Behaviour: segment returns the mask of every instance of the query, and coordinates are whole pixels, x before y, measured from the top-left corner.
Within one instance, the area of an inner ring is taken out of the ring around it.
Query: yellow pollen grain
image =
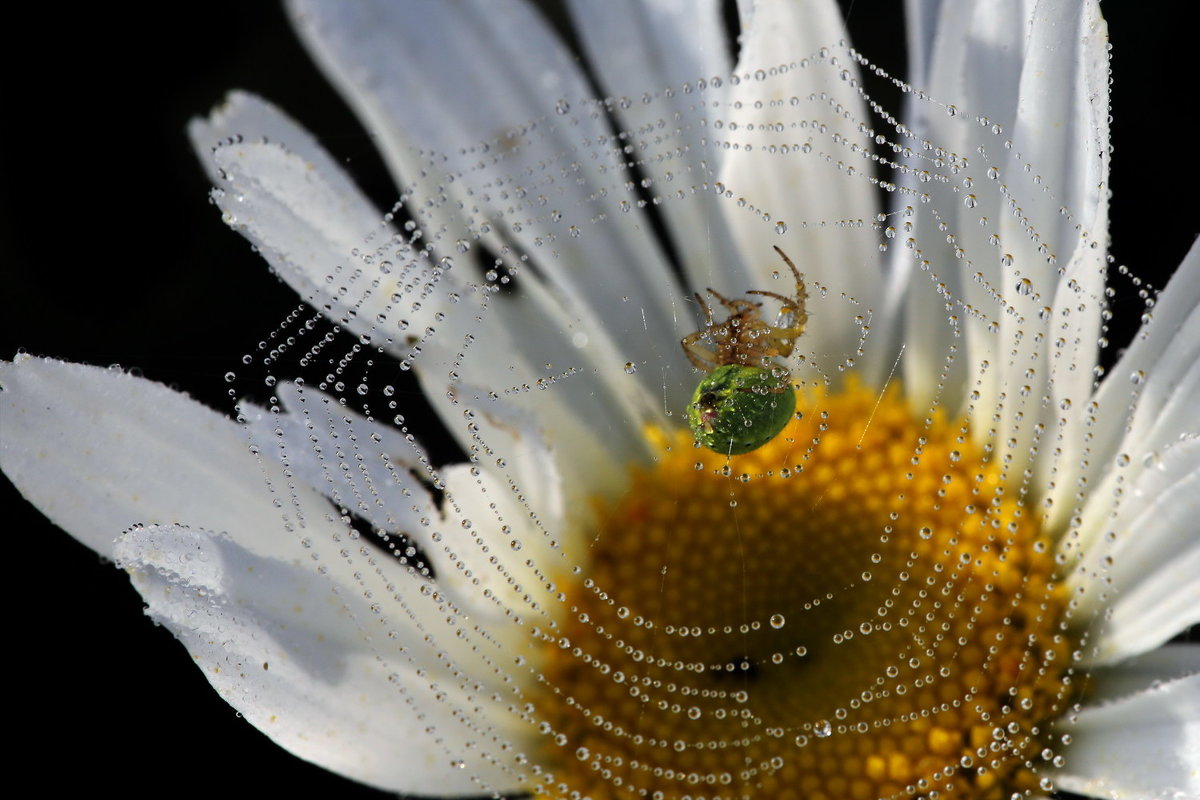
[[[998,467],[983,460],[961,421],[914,419],[897,388],[881,397],[853,384],[837,395],[811,391],[800,400],[803,416],[760,450],[730,459],[694,447],[687,432],[649,431],[659,451],[656,464],[632,469],[625,496],[596,510],[588,578],[567,589],[566,647],[548,645],[543,686],[535,701],[537,717],[547,723],[541,781],[530,788],[541,796],[608,798],[800,798],[819,800],[927,797],[999,799],[1036,787],[1045,749],[1053,746],[1048,725],[1074,698],[1067,672],[1072,643],[1062,626],[1065,590],[1056,583],[1052,551],[1036,519],[1003,484]]]

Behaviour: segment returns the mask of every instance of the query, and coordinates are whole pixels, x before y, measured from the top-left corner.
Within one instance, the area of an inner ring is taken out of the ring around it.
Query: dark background
[[[51,12],[5,28],[34,55],[20,55],[14,41],[3,48],[5,125],[0,126],[5,173],[0,186],[0,358],[19,349],[78,361],[129,366],[222,409],[227,405],[220,376],[298,302],[207,203],[208,185],[185,140],[184,125],[237,86],[263,95],[300,120],[345,164],[382,208],[395,196],[370,139],[306,58],[276,5],[214,2],[194,6],[184,24],[105,10]],[[65,792],[118,786],[135,796],[154,792],[243,794],[291,788],[349,796],[360,788],[290,756],[244,722],[211,689],[170,634],[143,619],[141,601],[124,576],[49,524],[0,477],[0,500],[7,537],[8,692],[6,731],[18,743],[9,768]],[[1149,13],[1147,4],[1106,4],[1114,51],[1113,251],[1138,274],[1160,280],[1180,261],[1198,230],[1193,135],[1180,125],[1193,101],[1190,26]],[[847,3],[853,41],[872,59],[903,76],[902,24],[895,4]]]

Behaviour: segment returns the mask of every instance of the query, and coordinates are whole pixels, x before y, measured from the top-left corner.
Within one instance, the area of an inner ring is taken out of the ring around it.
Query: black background
[[[51,12],[6,26],[10,41],[4,50],[0,254],[0,358],[18,350],[97,364],[119,363],[225,409],[223,373],[297,303],[207,202],[207,183],[185,139],[184,125],[237,86],[264,95],[297,118],[337,155],[382,208],[396,196],[370,140],[305,56],[276,5],[210,2],[184,10],[184,22],[103,10]],[[61,792],[117,787],[132,794],[248,793],[267,790],[373,794],[288,755],[243,721],[219,699],[170,634],[143,619],[141,601],[124,576],[49,524],[0,478],[6,540],[7,680],[10,769]],[[1149,4],[1111,3],[1105,7],[1114,49],[1113,251],[1137,273],[1159,281],[1180,261],[1198,230],[1193,138],[1182,119],[1194,102],[1187,24],[1148,12]],[[895,74],[904,75],[899,4],[847,3],[854,44]],[[379,747],[405,747],[405,742],[379,742]]]

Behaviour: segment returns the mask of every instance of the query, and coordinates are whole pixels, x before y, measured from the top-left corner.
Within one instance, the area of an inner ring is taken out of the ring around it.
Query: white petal
[[[714,0],[618,0],[602,3],[572,0],[570,7],[581,42],[604,91],[616,98],[614,114],[636,147],[640,165],[653,182],[651,189],[669,223],[669,232],[690,283],[698,288],[718,282],[739,292],[752,284],[718,204],[722,202],[711,189],[722,154],[709,134],[715,104],[726,96],[723,87],[713,85],[714,78],[724,81],[731,69],[720,4]]]
[[[253,95],[235,92],[205,120],[193,119],[188,129],[201,162],[218,188],[213,195],[228,224],[247,238],[263,255],[274,270],[316,308],[326,307],[336,321],[353,326],[364,295],[375,299],[368,312],[394,289],[388,285],[366,293],[368,280],[352,278],[350,273],[363,271],[362,259],[351,256],[352,251],[372,253],[379,245],[389,243],[393,231],[382,222],[383,217],[338,165],[308,133],[278,109]],[[352,290],[345,296],[338,296],[343,284]],[[418,331],[426,321],[418,320]]]
[[[383,345],[402,359],[411,356],[407,331],[418,336],[434,322],[434,315],[445,304],[415,304],[416,293],[406,287],[437,288],[439,298],[454,292],[473,297],[443,266],[434,267],[408,241],[394,239],[395,232],[326,155],[314,163],[291,149],[286,141],[245,141],[217,146],[209,159],[219,172],[219,183],[213,197],[228,224],[248,239],[281,277],[305,299],[336,322]]]
[[[167,388],[112,370],[20,356],[16,362],[0,366],[0,405],[5,433],[0,462],[26,497],[66,531],[109,558],[113,540],[133,524],[192,522],[229,533],[246,552],[290,564],[309,563],[331,582],[361,596],[391,597],[399,604],[394,629],[403,634],[415,666],[432,670],[445,660],[467,668],[483,681],[495,672],[496,639],[509,629],[496,623],[484,630],[419,590],[433,585],[415,583],[404,566],[358,538],[322,496],[291,477],[272,460],[252,454],[245,431],[235,423]],[[424,643],[429,632],[440,634],[435,653]],[[459,637],[446,630],[447,619],[462,633]]]
[[[1029,381],[1028,369],[1037,369],[1029,396],[1005,412],[998,440],[1015,437],[1014,464],[1018,468],[1029,455],[1025,443],[1034,439],[1034,426],[1014,419],[1014,412],[1026,403],[1027,415],[1044,408],[1042,385],[1049,389],[1051,423],[1069,441],[1084,436],[1098,343],[1106,269],[1109,157],[1107,28],[1096,3],[1061,0],[1036,5],[1019,89],[1020,99],[1012,131],[1015,147],[1006,151],[1001,174],[1021,212],[999,211],[1001,245],[1014,255],[1014,274],[1001,272],[1003,296],[1007,306],[1001,320],[1001,340],[1038,356],[1005,364],[1002,389],[1010,395]],[[1057,469],[1056,459],[1046,458],[1039,465],[1042,478]],[[1047,344],[1040,346],[1025,340],[1044,331]],[[1034,286],[1028,293],[1016,279],[1015,269]],[[1054,310],[1051,320],[1038,316],[1047,304]],[[1026,166],[1032,166],[1034,179],[1027,179]]]
[[[1067,765],[1063,773],[1054,777],[1057,788],[1093,796],[1123,800],[1148,799],[1175,800],[1200,796],[1200,675],[1193,674],[1117,701],[1080,711],[1068,728],[1074,741],[1066,751]]]
[[[230,223],[261,251],[278,274],[332,320],[392,352],[404,365],[416,368],[430,397],[441,397],[451,390],[450,372],[467,372],[475,383],[498,392],[551,379],[543,365],[557,365],[556,373],[576,373],[574,380],[557,382],[552,399],[537,397],[539,421],[554,441],[594,439],[621,463],[641,455],[644,445],[637,433],[644,421],[661,419],[663,413],[614,356],[613,345],[600,322],[578,319],[529,272],[518,296],[485,296],[479,285],[463,284],[469,270],[443,259],[435,267],[405,239],[396,239],[334,161],[303,131],[274,108],[246,96],[236,96],[207,123],[193,122],[193,132],[201,148],[219,132],[218,143],[206,159],[223,189],[214,195]],[[473,444],[457,422],[461,409],[446,423],[466,450]],[[649,337],[640,340],[656,362],[662,362],[662,350]],[[665,344],[667,362],[680,359],[675,337]],[[580,426],[601,428],[594,436],[581,433]],[[515,403],[533,405],[529,397],[519,397]],[[300,142],[294,153],[289,142]]]
[[[819,369],[831,373],[848,358],[855,357],[863,325],[854,318],[868,318],[881,309],[881,280],[876,235],[871,226],[879,209],[866,136],[857,127],[867,118],[864,101],[841,72],[857,77],[857,67],[845,49],[846,32],[836,3],[824,0],[789,3],[751,3],[738,3],[742,21],[742,50],[723,115],[723,128],[714,132],[720,142],[738,146],[726,152],[720,178],[734,198],[744,198],[748,203],[726,202],[723,207],[754,281],[751,286],[716,286],[739,294],[754,288],[790,293],[790,280],[772,281],[772,273],[788,274],[771,247],[776,244],[791,256],[809,283],[809,314],[815,317],[799,346]],[[805,139],[811,140],[812,152],[798,152]],[[824,127],[807,127],[809,119],[819,120]],[[797,118],[806,122],[805,128],[792,129]],[[786,225],[787,235],[778,236],[778,223]],[[773,152],[771,148],[785,145],[787,152]]]
[[[1089,670],[1086,689],[1089,705],[1098,705],[1124,698],[1149,689],[1160,684],[1200,673],[1200,645],[1183,643],[1166,645],[1133,657],[1113,666]]]
[[[215,149],[206,156],[222,189],[214,195],[230,223],[254,244],[281,277],[333,321],[378,344],[421,372],[422,381],[430,397],[444,397],[453,382],[445,378],[452,370],[471,374],[473,382],[497,390],[543,383],[547,371],[530,365],[557,364],[562,372],[577,371],[576,379],[557,383],[551,398],[537,397],[539,420],[555,441],[596,438],[621,463],[641,454],[640,423],[661,414],[623,370],[610,363],[611,380],[598,372],[595,353],[612,351],[600,329],[574,321],[531,274],[517,297],[485,296],[477,285],[463,285],[466,269],[453,269],[446,260],[434,267],[405,240],[396,240],[351,181],[311,137],[274,108],[240,94],[215,113],[210,123],[193,122],[193,133],[201,147],[220,132]],[[458,421],[462,409],[448,409],[454,417],[445,420],[465,449],[473,445]],[[575,346],[567,337],[589,331],[590,350]],[[597,427],[604,431],[592,438],[580,428]]]
[[[641,99],[643,92],[663,90],[727,75],[731,68],[720,3],[714,0],[616,0],[601,5],[571,0],[570,7],[581,40],[605,89],[613,95]],[[622,118],[645,119],[636,114],[620,114]],[[706,154],[716,152],[709,143]]]
[[[972,115],[984,115],[1007,128],[1016,112],[1018,83],[1030,14],[1027,4],[1003,7],[979,2],[924,4],[912,14],[921,29],[913,88],[928,92],[930,100],[908,98],[905,120],[916,136],[898,138],[898,143],[913,150],[915,155],[901,161],[913,172],[899,179],[913,213],[896,219],[906,247],[891,247],[894,288],[907,289],[905,386],[919,409],[938,401],[953,413],[958,410],[965,382],[977,378],[966,371],[998,345],[985,324],[997,316],[987,287],[970,279],[975,272],[997,272],[1000,256],[986,241],[993,231],[981,229],[977,217],[989,217],[994,227],[1002,200],[985,177],[986,162],[968,172],[978,187],[976,219],[965,219],[959,170],[949,173],[924,146],[926,141],[950,154],[978,159],[976,147],[996,148],[1002,141],[977,125]],[[969,261],[960,261],[939,226],[943,219]],[[985,320],[975,320],[961,305],[965,303],[988,314]],[[933,290],[933,285],[945,285],[949,298]],[[998,274],[992,274],[993,291],[1000,291]],[[955,118],[948,116],[949,106],[962,111]],[[923,262],[921,271],[913,271],[918,259]],[[994,369],[985,380],[997,381]],[[948,365],[952,345],[958,350]],[[962,335],[971,352],[964,353]]]
[[[221,105],[215,108],[208,118],[194,118],[189,122],[188,133],[201,164],[215,185],[222,186],[226,180],[213,156],[217,150],[231,145],[273,143],[283,145],[316,172],[320,173],[333,189],[333,193],[368,220],[380,216],[341,168],[306,130],[268,101],[245,91],[232,91]]]
[[[1014,469],[1025,465],[1039,420],[1066,437],[1076,437],[1085,417],[1103,293],[1108,158],[1106,29],[1093,3],[1045,2],[1016,11],[1008,3],[942,3],[929,74],[931,100],[917,106],[916,130],[947,152],[944,168],[925,155],[928,202],[917,203],[914,238],[933,280],[944,284],[951,295],[951,311],[966,336],[967,359],[960,352],[947,378],[952,390],[981,392],[974,405],[990,414],[1005,394],[999,424],[993,431],[980,425],[975,435],[1000,441],[1000,451],[1012,450]],[[949,324],[937,329],[930,320],[945,319],[944,298],[932,294],[917,275],[910,295],[911,348],[928,353],[925,362],[935,366],[951,344]],[[913,362],[907,377],[920,379],[915,370],[928,368]],[[986,362],[989,368],[969,374],[962,370]],[[1048,457],[1041,466],[1048,472],[1057,465]]]
[[[642,345],[649,355],[638,362],[622,362],[621,366],[598,356],[612,350],[605,332],[575,317],[540,283],[527,279],[515,297],[503,296],[492,307],[488,325],[477,332],[459,370],[467,379],[449,384],[426,370],[419,370],[426,397],[438,408],[468,453],[479,443],[469,426],[463,428],[464,403],[474,410],[476,425],[503,420],[548,442],[558,457],[560,471],[567,476],[582,466],[598,480],[571,483],[576,487],[600,488],[633,460],[645,458],[647,447],[641,428],[649,422],[665,427],[669,413],[679,413],[685,401],[679,398],[679,381],[690,369],[673,370],[671,364],[681,351],[677,337],[660,343],[647,336]],[[522,436],[507,436],[493,424],[492,445],[507,459],[514,449],[500,445],[510,439],[520,449]],[[650,373],[659,380],[654,395],[646,390]],[[513,354],[523,354],[523,361],[514,361]],[[497,333],[503,330],[511,345]]]
[[[478,613],[494,614],[507,608],[520,612],[527,611],[527,597],[545,614],[549,594],[547,576],[566,574],[563,553],[578,553],[579,525],[565,525],[563,499],[556,464],[530,428],[510,421],[501,427],[521,433],[510,441],[504,467],[454,465],[438,470],[402,434],[350,412],[337,401],[313,389],[282,383],[276,390],[288,412],[268,413],[255,409],[246,409],[251,436],[264,452],[273,455],[296,476],[384,532],[407,536],[430,558],[441,587],[454,591],[458,602]],[[445,490],[445,514],[434,502],[426,485]]]
[[[379,132],[385,157],[408,190],[428,201],[413,208],[443,253],[460,241],[470,248],[481,243],[516,268],[537,273],[588,332],[592,356],[604,376],[649,355],[647,344],[676,341],[685,328],[671,311],[681,294],[627,184],[623,153],[602,124],[604,117],[569,55],[538,14],[520,2],[477,2],[442,4],[295,3],[292,7],[298,30],[321,65],[371,129]],[[670,382],[672,394],[683,403],[683,354],[668,350],[665,356],[681,376]],[[660,377],[641,374],[623,385],[640,385],[646,397],[655,397],[661,390]],[[616,210],[622,198],[632,205],[629,214]]]
[[[907,63],[907,78],[914,86],[921,87],[930,85],[929,67],[933,57],[935,38],[943,0],[905,0],[905,20]]]
[[[1129,485],[1122,488],[1123,499],[1112,516],[1102,516],[1082,532],[1083,555],[1069,582],[1079,590],[1075,601],[1080,618],[1103,614],[1095,635],[1096,650],[1093,662],[1110,663],[1157,646],[1175,634],[1200,621],[1200,539],[1195,534],[1194,521],[1200,513],[1200,439],[1189,439],[1163,451],[1154,463],[1128,467],[1134,474]]]
[[[273,270],[306,300],[338,324],[381,345],[401,360],[411,363],[419,349],[431,369],[448,369],[449,355],[480,312],[480,293],[444,261],[432,266],[420,244],[399,236],[332,157],[307,132],[275,107],[246,93],[235,93],[206,120],[193,120],[188,129],[203,164],[218,187],[213,197],[229,225],[246,237],[267,260]],[[460,302],[446,302],[453,294]],[[435,325],[443,331],[435,337]]]
[[[477,612],[506,617],[505,610],[515,612],[525,618],[558,614],[554,578],[570,573],[567,553],[577,556],[579,547],[563,547],[559,541],[560,531],[555,520],[543,520],[530,513],[527,498],[514,486],[505,484],[486,471],[457,464],[443,471],[445,486],[445,522],[431,531],[418,531],[426,551],[433,554],[439,584],[457,590],[460,596],[485,600],[473,606]]]
[[[251,95],[236,92],[206,120],[192,120],[189,130],[202,162],[218,187],[212,196],[230,226],[247,238],[266,259],[274,271],[305,299],[334,322],[382,346],[407,365],[414,362],[419,351],[426,368],[446,372],[464,333],[479,323],[481,293],[445,261],[433,266],[419,243],[398,234],[329,154],[302,128],[275,107]],[[510,340],[494,333],[488,339],[504,349]],[[496,358],[484,358],[483,365],[496,364]]]
[[[432,464],[417,444],[392,428],[373,423],[341,406],[336,400],[314,390],[283,382],[276,387],[276,394],[287,411],[272,413],[253,407],[242,409],[252,441],[264,452],[290,469],[294,475],[341,506],[369,521],[373,527],[389,532],[406,532],[418,526],[422,518],[436,517],[439,513],[422,481],[434,480]]]
[[[1110,498],[1120,472],[1114,466],[1120,453],[1127,455],[1134,464],[1158,459],[1156,451],[1186,433],[1200,433],[1194,414],[1188,414],[1195,392],[1188,389],[1188,381],[1194,382],[1200,356],[1200,245],[1194,245],[1148,314],[1143,326],[1096,392],[1094,400],[1094,438],[1073,463],[1064,466],[1065,474],[1055,498],[1050,524],[1061,525],[1080,511],[1071,497],[1079,480],[1093,489],[1090,496],[1097,500],[1086,509],[1089,515],[1104,515]]]
[[[108,558],[113,540],[132,524],[190,522],[215,530],[244,530],[243,545],[258,553],[279,553],[289,539],[295,545],[295,535],[284,533],[284,513],[273,505],[262,463],[250,451],[245,434],[234,422],[166,387],[113,370],[22,356],[13,362],[0,364],[0,408],[5,432],[0,450],[0,464],[26,498],[64,530]],[[310,523],[320,528],[328,505],[311,493],[300,493],[295,501],[304,507]]]
[[[508,716],[487,698],[471,697],[451,679],[442,683],[395,658],[396,651],[372,642],[379,623],[363,601],[311,570],[252,555],[227,538],[192,529],[170,526],[133,529],[117,544],[116,555],[148,604],[147,613],[179,637],[217,691],[264,733],[289,750],[328,769],[384,789],[422,793],[484,793],[517,789],[518,780],[511,770],[511,756],[500,756],[499,742],[509,742],[513,733],[494,728]]]

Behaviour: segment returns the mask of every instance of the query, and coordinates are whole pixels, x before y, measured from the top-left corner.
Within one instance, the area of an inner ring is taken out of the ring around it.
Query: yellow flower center
[[[729,459],[693,446],[689,433],[652,431],[660,453],[653,468],[635,468],[620,502],[599,507],[591,539],[589,577],[568,590],[563,638],[547,646],[544,680],[536,705],[547,737],[538,794],[554,797],[629,798],[1003,798],[1038,785],[1037,771],[1054,752],[1048,725],[1074,699],[1069,666],[1072,639],[1064,630],[1065,588],[1056,582],[1052,549],[1036,518],[971,442],[967,424],[942,418],[915,419],[896,389],[882,396],[855,385],[836,395],[810,391],[799,403],[805,415],[759,451]]]

